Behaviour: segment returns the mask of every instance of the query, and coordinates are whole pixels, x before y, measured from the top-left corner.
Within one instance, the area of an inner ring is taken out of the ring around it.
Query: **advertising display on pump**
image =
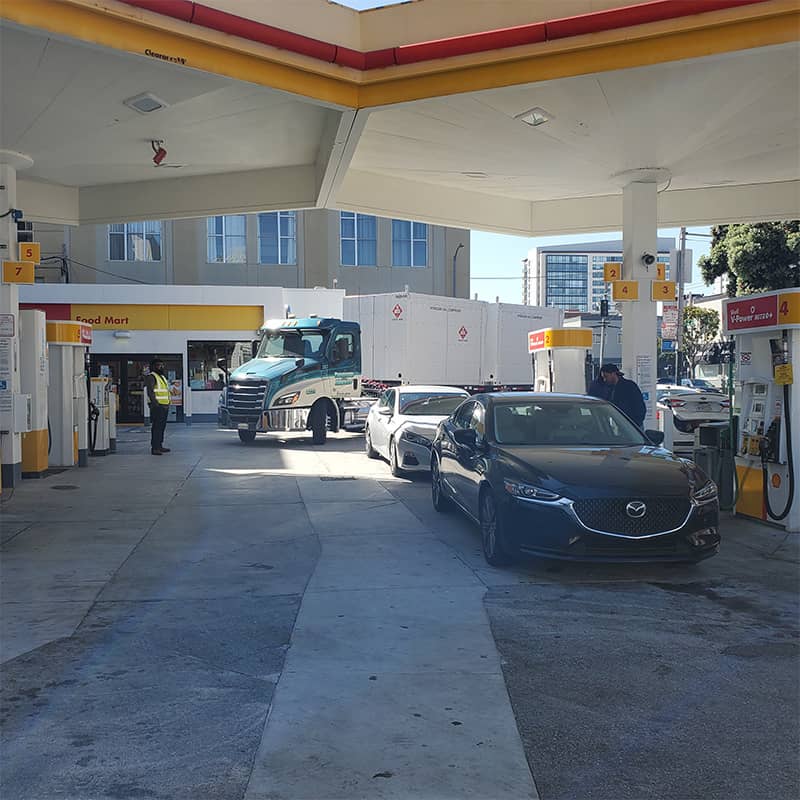
[[[736,411],[739,417],[736,451],[736,473],[738,481],[737,513],[783,526],[790,532],[800,531],[800,503],[796,489],[797,464],[800,459],[800,438],[794,424],[800,427],[800,393],[794,384],[793,367],[800,362],[800,288],[794,288],[725,300],[723,319],[724,333],[733,339],[736,369]]]
[[[105,456],[111,451],[110,432],[110,408],[111,378],[106,376],[90,377],[89,418],[89,455],[96,456]]]
[[[534,391],[585,394],[592,377],[592,330],[587,328],[546,328],[528,333],[528,351],[531,356]]]

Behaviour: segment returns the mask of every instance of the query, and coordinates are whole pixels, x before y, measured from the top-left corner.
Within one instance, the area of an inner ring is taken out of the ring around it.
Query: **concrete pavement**
[[[323,449],[310,446],[307,437],[296,437],[285,447],[263,438],[246,448],[227,432],[169,428],[170,456],[150,457],[144,429],[120,432],[119,453],[21,487],[2,507],[3,795],[18,798],[359,798],[536,798],[482,599],[486,587],[464,561],[385,488],[386,468],[363,457],[358,437],[333,438]]]

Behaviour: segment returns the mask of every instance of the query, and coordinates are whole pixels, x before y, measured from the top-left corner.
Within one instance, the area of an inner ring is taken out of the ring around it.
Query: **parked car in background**
[[[710,422],[728,421],[730,405],[728,398],[720,392],[705,392],[698,389],[682,387],[657,387],[656,421],[659,429],[664,435],[663,446],[677,455],[691,459],[693,455],[695,432],[700,425]]]
[[[583,396],[527,393],[479,394],[465,402],[440,425],[433,446],[431,481],[433,506],[441,512],[453,503],[480,526],[484,556],[490,565],[504,565],[521,553],[565,559],[612,561],[697,561],[715,554],[719,544],[717,487],[699,468],[655,445],[661,437],[655,430],[644,434],[609,402]]]
[[[465,390],[442,386],[424,386],[404,385],[386,390],[370,409],[365,426],[365,451],[370,458],[384,457],[388,460],[393,475],[398,476],[407,471],[426,471],[430,470],[431,446],[438,424],[453,412],[469,395]]]

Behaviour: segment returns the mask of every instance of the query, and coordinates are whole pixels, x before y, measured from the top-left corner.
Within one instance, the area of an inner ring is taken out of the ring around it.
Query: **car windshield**
[[[426,393],[428,392],[413,393],[409,392],[400,394],[400,414],[423,416],[449,416],[468,396],[463,394]]]
[[[311,358],[318,359],[324,350],[327,333],[318,329],[310,330],[298,330],[287,331],[283,330],[269,331],[265,334],[259,346],[258,357],[264,358],[268,357]]]
[[[647,443],[642,434],[625,416],[609,403],[572,401],[522,401],[496,404],[494,408],[494,432],[497,443],[503,445],[598,446],[639,446]]]

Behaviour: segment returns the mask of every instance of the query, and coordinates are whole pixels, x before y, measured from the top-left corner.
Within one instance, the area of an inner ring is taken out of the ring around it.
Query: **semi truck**
[[[220,395],[218,410],[218,428],[236,430],[242,443],[252,443],[259,432],[281,432],[311,430],[314,444],[324,444],[328,432],[362,425],[370,401],[361,401],[361,338],[359,324],[334,318],[313,317],[269,321],[258,332],[259,338],[253,342],[253,357],[228,374],[224,361],[218,365],[226,372],[226,385]]]
[[[531,388],[532,371],[526,343],[528,331],[561,324],[561,309],[498,304],[404,292],[344,298],[344,320],[331,317],[311,317],[268,321],[258,332],[258,339],[252,343],[252,358],[228,373],[224,363],[227,379],[218,405],[218,427],[237,431],[242,443],[252,443],[260,432],[311,431],[314,444],[324,444],[328,431],[361,430],[372,402],[387,387],[400,384],[429,384],[459,386],[473,391],[502,388]]]

